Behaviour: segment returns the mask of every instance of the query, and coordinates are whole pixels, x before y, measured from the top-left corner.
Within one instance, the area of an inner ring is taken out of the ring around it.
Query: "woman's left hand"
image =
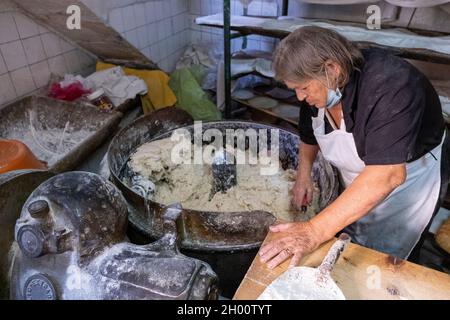
[[[322,242],[313,226],[310,222],[297,222],[293,223],[288,223],[269,227],[271,231],[276,233],[280,233],[279,237],[260,249],[259,253],[261,262],[266,263],[271,270],[286,260],[292,257],[290,264],[290,267],[298,265],[302,257],[308,254],[318,247]]]

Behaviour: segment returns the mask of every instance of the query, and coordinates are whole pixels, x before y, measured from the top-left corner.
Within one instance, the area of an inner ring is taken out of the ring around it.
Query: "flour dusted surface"
[[[345,297],[331,277],[321,277],[320,270],[316,268],[302,267],[294,267],[289,269],[270,284],[258,298],[258,300],[345,300]]]

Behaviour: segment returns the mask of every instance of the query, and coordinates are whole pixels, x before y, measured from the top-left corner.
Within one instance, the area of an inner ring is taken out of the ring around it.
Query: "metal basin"
[[[85,105],[65,102],[43,97],[30,96],[11,104],[0,110],[0,138],[20,140],[27,145],[38,159],[47,163],[49,170],[58,173],[73,169],[101,144],[107,137],[111,135],[120,121],[122,114],[117,112],[104,112]]]
[[[146,236],[155,239],[162,235],[162,218],[161,213],[164,209],[164,205],[144,198],[130,188],[123,176],[123,169],[131,154],[141,145],[153,139],[168,138],[177,127],[182,127],[193,133],[194,127],[185,119],[179,122],[172,116],[167,114],[163,116],[152,114],[139,119],[118,133],[111,142],[108,154],[108,163],[114,182],[120,189],[131,206],[130,223]],[[180,247],[191,250],[205,250],[223,251],[253,249],[259,246],[267,234],[268,228],[275,221],[275,217],[270,213],[261,211],[241,212],[213,212],[184,209],[182,216],[180,220],[182,233],[179,237],[183,240]],[[338,196],[338,181],[335,170],[319,155],[314,165],[313,178],[317,183],[321,191],[320,200],[320,208],[324,208]],[[280,149],[279,154],[283,169],[297,168],[297,159],[299,138],[296,134],[279,128]],[[213,128],[225,133],[227,129],[275,129],[271,126],[250,122],[239,121],[203,122],[203,131]],[[169,125],[167,119],[172,119]]]
[[[180,249],[184,254],[208,262],[219,277],[221,293],[224,297],[232,298],[234,293],[248,269],[268,231],[268,227],[274,223],[276,219],[271,213],[262,211],[240,212],[213,212],[184,209],[178,221],[178,229],[180,233]],[[138,147],[149,141],[169,137],[176,128],[183,128],[192,132],[194,128],[192,119],[186,114],[174,108],[167,108],[152,114],[141,117],[118,133],[111,142],[108,153],[108,164],[113,181],[127,199],[129,207],[129,220],[130,224],[129,235],[132,242],[144,244],[161,237],[163,232],[163,219],[164,205],[153,201],[147,200],[130,188],[123,176],[123,169],[131,156]],[[325,207],[337,197],[339,185],[336,170],[319,154],[313,168],[313,179],[321,190],[319,205],[321,209]],[[279,152],[281,165],[284,169],[297,167],[299,137],[294,133],[279,128],[280,148]],[[276,127],[252,122],[236,121],[223,121],[203,123],[203,131],[214,128],[224,132],[228,129],[272,129]]]

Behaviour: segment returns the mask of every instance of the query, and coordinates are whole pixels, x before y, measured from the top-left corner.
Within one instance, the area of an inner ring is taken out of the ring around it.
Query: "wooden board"
[[[49,28],[54,32],[63,37],[71,41],[103,61],[119,65],[124,65],[140,69],[159,69],[156,65],[137,49],[127,41],[115,30],[107,25],[93,12],[79,0],[12,0],[26,15]],[[65,12],[70,5],[76,5],[80,7],[81,13],[81,30],[69,30],[66,25],[69,15]]]
[[[350,244],[339,259],[332,273],[333,278],[349,300],[370,300],[374,299],[389,300],[415,299],[434,300],[450,300],[450,275],[427,268],[354,244]],[[272,270],[269,269],[259,261],[258,255],[253,262],[234,297],[234,300],[255,300],[267,286],[287,269],[288,261]],[[311,254],[303,259],[301,265],[313,267],[318,267],[334,241],[332,240],[323,245]],[[274,238],[273,234],[269,234],[265,242]]]

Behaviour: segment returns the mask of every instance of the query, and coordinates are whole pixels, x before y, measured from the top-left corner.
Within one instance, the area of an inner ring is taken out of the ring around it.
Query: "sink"
[[[26,144],[38,159],[47,163],[49,170],[58,173],[70,170],[77,166],[91,153],[104,142],[106,138],[113,135],[122,117],[122,113],[111,111],[102,111],[90,106],[74,103],[70,103],[40,96],[29,96],[0,109],[0,139],[12,139],[19,140]]]

